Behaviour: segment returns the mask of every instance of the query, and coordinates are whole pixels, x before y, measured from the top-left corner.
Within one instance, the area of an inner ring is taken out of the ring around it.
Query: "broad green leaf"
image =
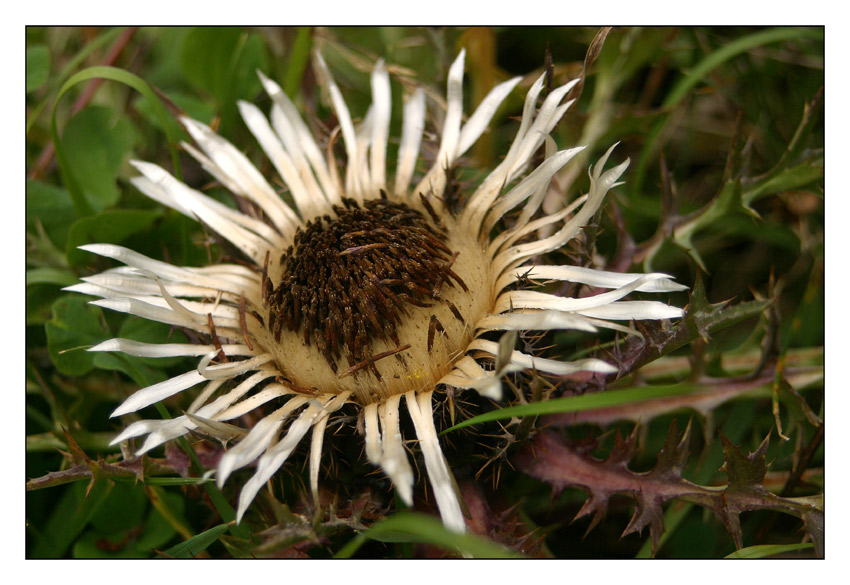
[[[191,29],[185,38],[181,53],[181,66],[185,79],[198,89],[208,93],[216,98],[219,104],[227,91],[227,86],[231,81],[228,76],[230,63],[243,31],[237,27],[201,27]]]
[[[267,71],[265,46],[259,36],[238,27],[203,27],[192,29],[186,36],[181,54],[181,66],[186,79],[200,90],[210,94],[217,103],[221,118],[220,131],[227,134],[236,118],[236,103],[238,99],[253,99],[262,88],[256,73],[258,69]]]
[[[87,485],[82,482],[78,482],[64,490],[50,516],[50,520],[42,533],[42,537],[28,553],[28,558],[63,558],[68,549],[88,524],[91,518],[108,498],[111,491],[115,484],[110,481],[102,481],[95,483],[88,492]]]
[[[121,353],[102,353],[98,352],[93,354],[93,363],[98,369],[120,371],[132,378],[135,383],[141,387],[161,382],[170,377],[160,369],[155,368],[141,362],[139,358]]]
[[[163,214],[160,210],[131,210],[117,209],[104,211],[96,215],[77,220],[70,228],[66,250],[69,263],[73,266],[79,266],[91,261],[96,257],[89,253],[78,249],[78,246],[93,243],[120,243],[131,235],[150,229],[154,221]]]
[[[67,159],[84,193],[88,203],[94,211],[100,211],[115,204],[118,200],[120,194],[117,184],[118,173],[137,140],[137,132],[127,118],[106,107],[91,106],[76,114],[68,123],[62,137],[66,151]]]
[[[247,97],[259,91],[261,86],[256,74],[256,68],[264,68],[265,60],[265,50],[260,37],[237,27],[201,27],[192,29],[186,36],[181,54],[181,64],[186,79],[198,88],[214,96],[222,107],[226,104],[225,99],[230,97]]]
[[[109,497],[91,519],[90,528],[105,534],[109,534],[134,528],[141,524],[146,514],[148,503],[142,484],[116,483]]]
[[[70,223],[69,218],[73,217],[74,207],[68,191],[53,185],[29,179],[26,182],[26,228],[29,233],[38,233],[38,224],[42,226],[52,242],[57,246],[64,249]]]
[[[76,275],[72,271],[53,268],[34,268],[26,271],[26,287],[38,284],[53,284],[59,286],[67,286],[77,283]]]
[[[104,323],[101,310],[97,307],[88,304],[87,299],[80,295],[66,295],[58,299],[53,305],[53,318],[45,324],[50,354],[54,364],[62,374],[80,376],[93,369],[93,354],[86,352],[85,349],[110,337],[109,331]]]
[[[207,122],[211,120],[215,113],[215,108],[209,101],[184,92],[166,92],[166,97],[178,108],[188,116],[199,121]],[[163,127],[163,123],[167,123],[170,131],[177,135],[184,135],[188,140],[188,135],[178,124],[177,120],[170,118],[164,120],[159,117],[156,105],[147,97],[141,94],[134,104],[134,108],[145,118],[146,124],[164,131],[168,129]]]
[[[152,506],[146,520],[144,531],[135,544],[136,549],[147,552],[149,557],[154,549],[160,549],[166,544],[173,539],[177,532],[176,528],[164,517],[161,511]],[[185,501],[180,492],[173,492],[161,489],[160,498],[168,513],[174,516],[175,520],[186,526],[184,515]]]
[[[35,45],[26,48],[26,92],[28,93],[38,89],[44,85],[49,78],[50,70],[50,54],[47,46],[43,45]]]
[[[53,108],[51,119],[51,133],[57,160],[66,186],[70,194],[77,214],[82,217],[90,215],[95,211],[87,199],[82,185],[77,174],[79,170],[75,169],[69,157],[64,138],[60,139],[56,116],[59,102],[66,92],[78,84],[94,79],[101,78],[119,82],[131,87],[155,103],[164,127],[168,128],[168,114],[158,97],[149,84],[137,76],[121,69],[112,67],[97,66],[88,68],[73,75],[62,85],[56,97]],[[166,130],[169,146],[171,152],[175,175],[179,180],[182,175],[174,134]]]
[[[118,483],[97,513],[93,517],[89,528],[74,545],[74,558],[149,558],[155,550],[170,541],[178,533],[156,508],[148,504],[144,489],[140,484]],[[185,501],[177,494],[162,494],[171,507],[181,516]]]

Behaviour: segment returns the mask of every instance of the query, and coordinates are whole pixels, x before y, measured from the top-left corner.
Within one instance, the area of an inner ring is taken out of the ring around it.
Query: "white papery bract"
[[[427,107],[421,89],[406,96],[394,170],[388,173],[391,111],[391,78],[381,61],[371,74],[372,105],[361,119],[353,117],[323,60],[318,55],[319,76],[334,106],[345,156],[342,165],[326,157],[292,102],[275,82],[259,74],[272,105],[268,115],[249,103],[239,103],[241,115],[279,176],[265,178],[241,151],[199,121],[181,119],[196,144],[184,147],[218,182],[262,211],[263,218],[245,215],[180,182],[167,171],[149,162],[132,162],[140,174],[131,181],[145,195],[203,223],[241,251],[254,265],[219,264],[199,268],[174,266],[116,245],[90,244],[81,248],[124,264],[87,278],[69,290],[101,297],[92,304],[200,333],[211,344],[150,344],[115,338],[90,349],[147,357],[197,357],[197,368],[136,392],[114,411],[113,416],[127,415],[181,393],[192,392],[192,402],[182,415],[170,420],[135,420],[114,441],[146,436],[138,455],[197,429],[230,445],[214,473],[220,486],[237,470],[253,464],[255,472],[241,490],[237,515],[240,521],[253,499],[312,429],[309,472],[313,496],[317,499],[322,442],[327,421],[346,403],[362,408],[366,457],[390,477],[404,503],[413,504],[415,476],[399,426],[403,403],[412,422],[438,508],[447,527],[462,533],[465,524],[451,472],[441,449],[433,418],[432,394],[447,387],[472,390],[499,400],[502,375],[529,370],[556,378],[580,371],[615,374],[615,366],[593,357],[570,363],[512,351],[499,371],[494,371],[501,332],[571,329],[593,332],[605,327],[634,332],[620,321],[679,318],[683,311],[658,301],[624,300],[632,292],[660,293],[684,289],[664,274],[619,274],[581,267],[548,265],[539,260],[572,240],[591,219],[627,167],[628,161],[605,170],[612,146],[590,170],[590,190],[552,215],[541,214],[540,206],[556,175],[582,148],[557,151],[548,135],[573,103],[564,99],[577,80],[551,90],[539,106],[543,75],[528,90],[519,129],[503,160],[459,203],[446,200],[451,170],[484,132],[502,101],[518,86],[519,77],[496,86],[464,123],[463,110],[463,51],[449,69],[446,108],[437,155],[425,173],[417,178]],[[554,295],[528,283],[576,282],[607,291],[578,299]],[[328,234],[361,225],[378,226],[343,233],[339,251],[325,249]],[[334,277],[305,287],[314,270]],[[248,428],[239,423],[248,412],[260,421]],[[292,206],[271,185],[285,184]],[[543,147],[545,158],[535,167],[532,162]],[[334,279],[358,285],[333,288]],[[371,244],[354,240],[366,236],[377,238]],[[383,262],[390,272],[375,276]],[[348,266],[359,273],[340,274]],[[334,264],[326,268],[316,257]]]

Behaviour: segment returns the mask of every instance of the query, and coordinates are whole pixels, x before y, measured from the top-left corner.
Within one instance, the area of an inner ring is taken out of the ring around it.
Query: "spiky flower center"
[[[362,203],[347,198],[328,215],[313,219],[295,235],[293,245],[274,258],[264,272],[262,296],[265,313],[265,332],[279,357],[278,363],[294,385],[324,391],[352,390],[366,403],[422,385],[434,384],[472,335],[471,327],[491,297],[480,272],[487,273],[480,245],[472,245],[467,236],[459,238],[424,199],[421,210],[383,198]],[[474,265],[470,284],[462,273]],[[483,292],[484,302],[472,297]]]

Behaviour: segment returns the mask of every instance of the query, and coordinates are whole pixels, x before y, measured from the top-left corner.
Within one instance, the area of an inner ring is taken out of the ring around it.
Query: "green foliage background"
[[[129,184],[131,158],[154,162],[227,203],[227,196],[178,147],[188,137],[173,118],[177,111],[212,125],[266,170],[270,168],[236,111],[237,99],[269,106],[254,71],[273,77],[308,115],[332,129],[331,112],[311,70],[311,51],[322,50],[355,117],[364,115],[370,99],[368,72],[377,58],[385,58],[394,80],[392,136],[400,129],[401,88],[418,82],[441,96],[447,69],[460,47],[467,47],[466,114],[499,81],[522,74],[524,89],[543,71],[548,46],[556,85],[581,74],[587,51],[598,31],[590,28],[392,28],[313,29],[229,28],[27,28],[27,77],[26,474],[31,490],[26,493],[27,557],[127,557],[280,554],[293,551],[311,556],[405,556],[422,554],[410,542],[427,542],[444,550],[488,556],[510,554],[505,541],[454,537],[424,516],[392,514],[364,533],[349,525],[324,532],[282,506],[276,526],[291,528],[297,537],[270,536],[260,549],[250,544],[248,529],[228,526],[224,501],[192,480],[139,471],[146,483],[109,467],[120,460],[119,448],[107,446],[119,426],[108,415],[133,390],[187,370],[183,362],[89,354],[81,349],[117,335],[146,341],[179,340],[167,327],[104,311],[61,289],[107,266],[76,246],[109,241],[179,265],[204,265],[221,253],[196,223],[145,198]],[[595,250],[621,267],[669,272],[681,283],[705,285],[702,303],[774,301],[735,318],[723,318],[673,353],[671,348],[627,383],[703,383],[708,379],[738,380],[769,360],[800,369],[757,385],[698,416],[686,478],[702,484],[724,484],[718,431],[749,453],[770,433],[766,486],[779,492],[799,470],[794,496],[822,492],[822,347],[824,339],[823,238],[823,30],[815,28],[614,28],[589,67],[580,99],[552,134],[558,145],[589,144],[585,165],[620,140],[613,160],[632,159],[624,181],[599,219]],[[518,504],[518,520],[538,529],[536,555],[604,557],[642,557],[650,551],[647,531],[619,539],[631,512],[629,501],[613,500],[607,518],[584,538],[587,520],[569,524],[587,494],[572,487],[555,496],[545,484],[505,467],[499,491]],[[697,506],[673,503],[665,514],[666,530],[657,557],[719,557],[736,550],[724,526]],[[498,162],[515,130],[524,92],[514,93],[474,149],[460,179],[471,185]],[[743,516],[743,545],[792,545],[801,541],[798,519],[761,510]],[[686,421],[693,409],[662,415],[641,427],[641,451],[631,464],[634,471],[651,469],[674,414]],[[575,353],[599,348],[580,338],[561,334],[554,343]],[[750,555],[811,554],[808,546],[750,550]],[[567,181],[572,195],[587,186],[581,164]],[[697,302],[684,293],[670,301],[681,306]],[[67,473],[81,465],[90,468],[89,476]]]

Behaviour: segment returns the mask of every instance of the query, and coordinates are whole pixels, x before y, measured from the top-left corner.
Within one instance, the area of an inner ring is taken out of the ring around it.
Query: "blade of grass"
[[[305,69],[310,58],[312,44],[311,27],[298,27],[297,33],[290,52],[290,57],[286,68],[284,80],[284,90],[287,95],[291,97],[297,95]]]
[[[799,544],[779,545],[757,545],[740,549],[726,556],[727,559],[750,559],[763,558],[785,553],[813,549],[813,543],[797,543]]]
[[[172,547],[162,552],[166,556],[176,558],[192,558],[197,556],[217,540],[231,528],[230,523],[226,523],[214,527],[192,537],[187,540]]]
[[[91,54],[114,40],[120,35],[126,31],[126,27],[117,27],[105,33],[83,46],[68,62],[58,74],[50,79],[48,83],[48,94],[32,111],[27,121],[26,128],[27,134],[49,102],[50,96],[55,90],[71,73],[78,66]]]
[[[118,68],[105,66],[94,66],[79,72],[67,80],[60,89],[55,100],[51,117],[51,134],[55,149],[56,155],[64,181],[71,196],[77,215],[81,217],[92,215],[93,211],[86,199],[69,163],[58,132],[56,116],[59,102],[64,95],[73,87],[78,84],[92,79],[101,78],[122,83],[134,89],[143,95],[152,104],[161,123],[165,129],[171,153],[175,176],[180,180],[182,175],[177,147],[177,138],[174,134],[173,126],[169,121],[169,116],[165,107],[156,93],[144,80],[129,72]]]
[[[461,554],[479,558],[522,558],[518,554],[480,536],[468,533],[460,534],[450,531],[437,519],[421,514],[410,512],[401,512],[380,521],[358,535],[337,553],[336,558],[350,558],[368,538],[382,542],[399,543],[417,542],[431,544]]]
[[[689,384],[677,384],[661,386],[635,387],[579,396],[574,396],[504,408],[479,415],[457,424],[443,431],[442,434],[480,423],[526,416],[536,416],[574,412],[604,408],[649,400],[698,392],[702,389],[699,385]]]
[[[688,74],[677,82],[662,104],[662,108],[668,112],[653,127],[646,139],[630,182],[632,193],[640,195],[650,157],[656,152],[659,146],[658,138],[670,120],[670,112],[684,97],[714,69],[725,62],[757,47],[778,42],[796,39],[823,39],[823,30],[792,27],[778,27],[759,31],[733,40],[709,54],[692,68]]]

